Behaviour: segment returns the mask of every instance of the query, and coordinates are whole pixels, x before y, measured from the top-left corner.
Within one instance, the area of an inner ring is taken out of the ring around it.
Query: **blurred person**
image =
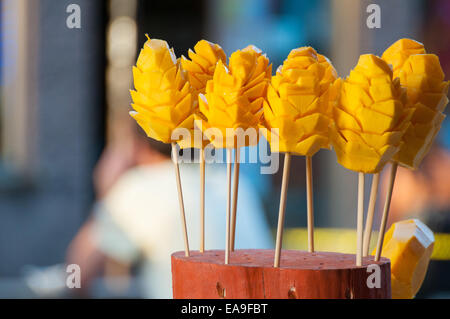
[[[67,264],[76,263],[81,267],[82,291],[88,295],[95,279],[102,275],[126,277],[134,264],[139,263],[137,271],[139,288],[144,298],[172,298],[171,267],[170,254],[184,249],[175,177],[174,166],[170,158],[171,146],[137,135],[132,142],[121,147],[117,146],[107,147],[101,157],[94,173],[94,182],[99,200],[94,206],[92,216],[81,229],[70,245],[67,256]],[[236,248],[271,248],[273,244],[271,234],[266,221],[260,199],[249,180],[241,176],[239,188],[236,235]],[[205,249],[225,249],[226,175],[225,166],[217,164],[206,164],[205,225]],[[190,248],[198,251],[200,234],[200,177],[198,164],[182,164],[180,168]]]

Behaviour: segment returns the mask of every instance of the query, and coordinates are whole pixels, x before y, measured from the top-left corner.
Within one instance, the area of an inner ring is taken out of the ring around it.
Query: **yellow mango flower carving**
[[[218,45],[205,40],[200,40],[194,47],[194,51],[189,50],[188,55],[191,60],[188,59],[183,56],[181,58],[181,65],[188,73],[189,80],[193,88],[200,93],[205,93],[206,85],[207,81],[211,80],[213,76],[217,63],[220,59],[225,65],[226,61],[226,56],[222,48]]]
[[[405,88],[408,96],[408,101],[407,105],[414,113],[411,119],[411,124],[406,131],[403,137],[403,144],[398,153],[394,156],[394,160],[401,165],[414,169],[418,167],[426,154],[427,154],[440,128],[445,116],[443,112],[448,102],[447,94],[448,92],[449,82],[444,81],[444,75],[437,56],[433,54],[425,54],[425,50],[421,44],[415,41],[407,39],[401,39],[388,48],[382,56],[387,62],[397,66],[397,71],[396,75],[399,77],[401,86]],[[414,46],[415,50],[410,48]]]
[[[218,45],[205,40],[200,40],[194,47],[194,51],[189,50],[188,55],[191,60],[190,60],[183,56],[181,58],[181,67],[187,72],[189,81],[194,91],[195,101],[198,101],[198,93],[205,93],[207,80],[208,81],[212,79],[218,60],[226,64],[226,55],[222,48]],[[204,147],[210,143],[206,140],[204,140],[201,134],[196,135],[194,125],[193,125],[190,131],[190,138],[184,138],[178,141],[178,145],[182,148],[191,148],[189,147],[199,148]],[[193,111],[196,117],[203,119],[206,119],[199,110],[197,102]]]
[[[257,144],[258,138],[258,127],[262,113],[262,107],[267,88],[268,82],[271,76],[271,66],[267,57],[257,47],[249,46],[244,49],[236,51],[231,55],[228,67],[219,59],[212,79],[207,82],[205,94],[199,94],[199,106],[201,115],[196,115],[197,123],[207,137],[216,148],[233,148]],[[245,138],[244,134],[246,129],[254,129],[257,138]],[[241,137],[245,139],[237,145],[238,141]],[[240,131],[233,131],[233,129],[243,129]]]
[[[172,133],[175,129],[182,128],[189,130],[193,128],[194,112],[197,103],[193,97],[193,91],[187,77],[186,73],[182,68],[173,51],[168,45],[166,41],[148,38],[139,55],[136,66],[133,69],[134,84],[136,90],[131,92],[133,102],[132,106],[134,110],[129,113],[144,130],[149,137],[165,143],[169,143],[176,142],[183,138],[182,136],[172,138]]]
[[[404,132],[408,126],[412,114],[411,110],[405,107],[406,93],[401,89],[399,79],[393,79],[393,72],[389,65],[382,59],[372,54],[360,55],[357,66],[353,69],[347,79],[343,80],[339,102],[333,110],[333,122],[331,132],[331,141],[337,155],[338,162],[348,169],[365,173],[375,173],[380,171],[399,149]]]
[[[327,58],[318,54],[312,47],[301,47],[291,51],[287,58],[272,78],[267,93],[267,100],[264,104],[264,120],[262,124],[268,131],[264,131],[273,151],[285,152],[305,156],[312,156],[321,148],[329,148],[329,130],[331,110],[337,98],[339,83],[334,84],[337,77],[337,73]],[[274,140],[272,134],[277,135]],[[271,129],[279,129],[277,131]]]

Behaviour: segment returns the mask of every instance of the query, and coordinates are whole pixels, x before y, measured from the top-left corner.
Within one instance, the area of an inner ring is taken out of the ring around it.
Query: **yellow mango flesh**
[[[408,122],[413,114],[404,107],[404,94],[398,82],[392,79],[392,71],[388,64],[378,57],[369,54],[361,56],[356,67],[351,72],[348,78],[343,81],[340,98],[337,105],[333,110],[332,115],[334,123],[330,132],[331,142],[336,152],[338,163],[351,170],[367,173],[374,173],[379,172],[398,150],[401,144],[401,138],[408,126]]]
[[[189,59],[183,56],[181,58],[181,66],[187,73],[189,82],[194,91],[195,100],[197,103],[199,94],[204,94],[206,90],[207,82],[212,79],[218,61],[225,63],[226,61],[226,56],[222,48],[217,44],[205,40],[201,40],[194,46],[194,50],[189,50],[188,55]],[[200,139],[201,134],[196,138],[194,125],[191,130],[190,138],[184,138],[177,142],[181,148],[187,148],[191,147],[198,148],[204,147],[209,143],[207,139]],[[198,108],[194,112],[200,119],[204,120],[205,118]]]
[[[411,124],[404,136],[402,145],[398,153],[393,157],[400,165],[415,169],[419,166],[432,144],[440,128],[440,124],[444,117],[443,112],[448,102],[447,93],[449,83],[444,81],[444,75],[437,56],[433,54],[426,54],[422,45],[412,40],[403,39],[394,44],[384,52],[383,57],[388,63],[395,65],[394,74],[399,77],[401,86],[406,89],[408,98],[408,107],[412,109],[414,113],[411,119]]]
[[[410,55],[417,54],[425,54],[426,52],[424,47],[422,43],[416,41],[411,39],[404,38],[397,41],[393,44],[383,53],[382,58],[384,60],[393,66],[393,77],[395,78],[399,76],[398,74],[404,63]]]
[[[205,135],[216,148],[236,148],[239,141],[244,141],[243,146],[255,145],[258,141],[259,131],[259,125],[263,112],[263,104],[271,74],[271,66],[266,56],[257,47],[249,46],[242,50],[238,50],[231,55],[228,67],[219,58],[211,79],[207,82],[204,94],[199,94],[199,109],[203,117],[196,116],[196,121]],[[244,136],[247,129],[252,129],[257,138],[249,139]]]
[[[333,124],[330,129],[331,135],[331,141],[335,150],[339,163],[346,168],[351,167],[355,171],[369,172],[380,171],[385,164],[389,161],[396,150],[396,146],[385,145],[378,150],[369,144],[358,134],[349,130],[337,130],[335,125]]]
[[[132,106],[134,110],[130,114],[144,130],[149,137],[166,143],[177,142],[183,138],[172,136],[176,129],[185,129],[188,131],[193,128],[193,114],[195,111],[196,99],[184,71],[175,56],[174,52],[165,41],[156,39],[148,39],[140,53],[135,67],[133,67],[133,72],[135,91],[131,91],[133,102]]]
[[[319,54],[311,47],[301,47],[291,51],[287,58],[272,79],[267,91],[267,101],[263,103],[264,117],[262,125],[263,133],[270,144],[273,152],[286,152],[306,156],[313,156],[320,148],[329,148],[329,128],[332,110],[337,100],[340,83],[336,83],[337,73],[327,58]]]
[[[420,289],[426,274],[429,262],[434,246],[434,236],[431,230],[427,226],[417,219],[413,219],[394,223],[385,235],[382,250],[382,256],[390,259],[391,263],[391,277],[392,297],[395,299],[409,299],[414,297]]]

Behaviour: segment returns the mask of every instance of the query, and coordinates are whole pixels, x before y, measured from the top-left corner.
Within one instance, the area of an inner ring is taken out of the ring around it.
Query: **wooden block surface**
[[[259,299],[268,298],[279,299],[290,298],[294,299],[313,298],[391,298],[390,279],[390,261],[383,257],[379,262],[375,262],[372,256],[365,257],[361,267],[355,266],[355,255],[330,252],[319,252],[311,253],[303,251],[282,250],[280,268],[273,268],[274,250],[236,250],[230,254],[230,264],[224,265],[224,250],[210,250],[203,253],[191,251],[191,257],[185,257],[184,252],[177,252],[172,255],[172,268],[173,296],[180,299],[223,298],[241,299],[254,298]],[[370,288],[367,283],[368,278],[374,273],[367,271],[367,267],[376,263],[379,267],[380,288]]]

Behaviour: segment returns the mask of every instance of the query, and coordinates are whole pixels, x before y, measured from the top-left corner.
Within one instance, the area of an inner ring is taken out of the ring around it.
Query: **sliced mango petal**
[[[403,134],[403,132],[395,131],[393,132],[387,132],[381,135],[380,134],[368,133],[364,132],[360,133],[360,135],[367,144],[372,147],[378,150],[387,145],[391,145],[398,146],[401,141]]]
[[[338,128],[343,129],[347,129],[357,131],[361,131],[362,129],[361,125],[357,122],[356,118],[348,113],[337,107],[333,109],[334,117],[335,122]]]
[[[396,125],[400,114],[396,113],[394,117],[391,117],[368,108],[360,107],[357,112],[357,117],[360,121],[362,126],[362,131],[364,132],[382,134],[393,129]]]

